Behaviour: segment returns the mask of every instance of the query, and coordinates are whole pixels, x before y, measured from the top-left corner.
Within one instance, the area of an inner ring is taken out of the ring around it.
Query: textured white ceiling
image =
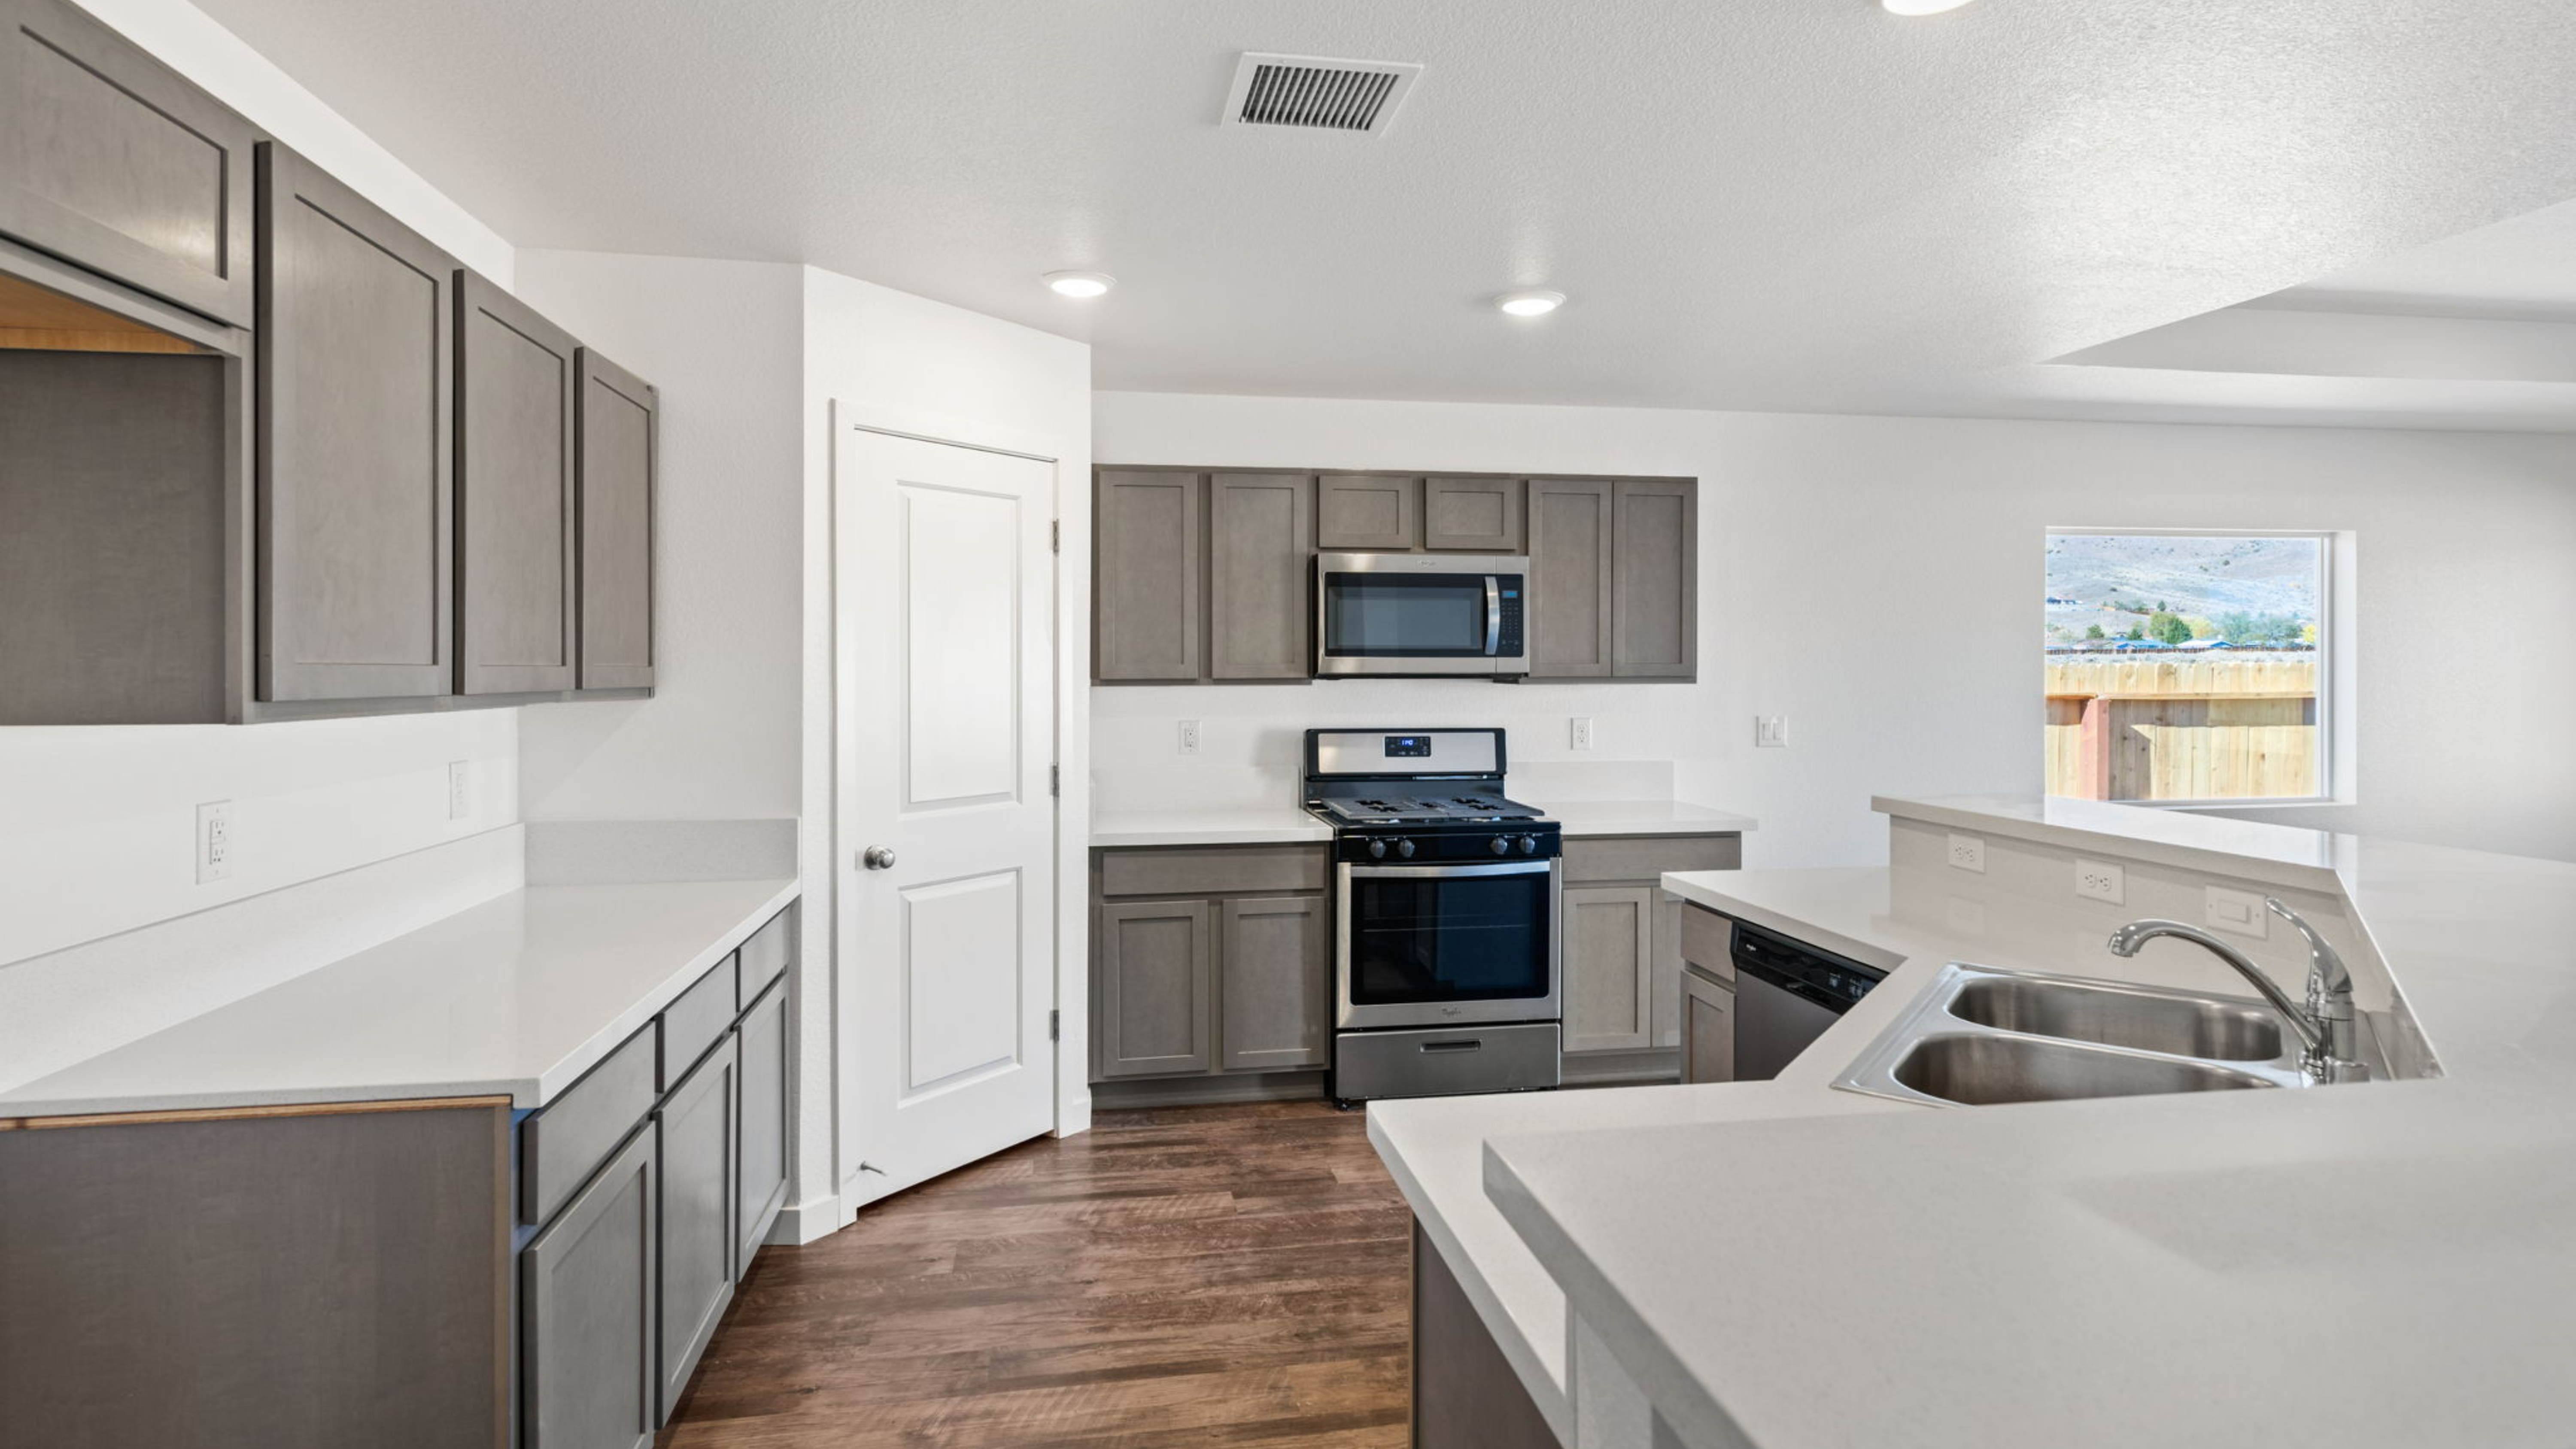
[[[1868,0],[950,0],[830,4],[808,0],[198,0],[202,6],[519,245],[799,260],[1092,341],[1102,388],[1748,408],[2225,417],[2275,406],[2261,391],[2177,398],[2174,379],[2038,363],[2576,197],[2576,7],[2567,0],[1987,0],[1933,20],[1896,20]],[[1235,55],[1247,49],[1425,62],[1427,71],[1390,134],[1372,140],[1217,126]],[[1100,268],[1122,283],[1090,306],[1054,299],[1035,280],[1050,268]],[[1491,292],[1544,283],[1574,300],[1534,325],[1495,315]]]

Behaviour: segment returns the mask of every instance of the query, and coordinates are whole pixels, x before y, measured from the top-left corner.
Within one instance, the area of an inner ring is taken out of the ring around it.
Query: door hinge
[[[1048,1040],[1053,1041],[1060,1040],[1060,1011],[1051,1009],[1049,1013],[1048,1032]]]
[[[1050,520],[1050,552],[1055,553],[1061,553],[1061,520]]]
[[[1050,796],[1060,796],[1060,765],[1050,764],[1049,789]]]

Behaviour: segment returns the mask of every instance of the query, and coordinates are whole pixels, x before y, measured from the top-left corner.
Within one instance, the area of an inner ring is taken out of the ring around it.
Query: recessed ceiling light
[[[1502,293],[1494,299],[1495,305],[1506,314],[1526,317],[1543,315],[1558,309],[1567,299],[1564,293],[1539,289],[1523,289]]]
[[[1086,299],[1098,297],[1108,292],[1115,284],[1115,278],[1101,272],[1068,270],[1046,273],[1042,279],[1052,290],[1063,296]]]
[[[1881,0],[1882,7],[1892,14],[1910,17],[1933,15],[1956,9],[1968,4],[1971,0]]]

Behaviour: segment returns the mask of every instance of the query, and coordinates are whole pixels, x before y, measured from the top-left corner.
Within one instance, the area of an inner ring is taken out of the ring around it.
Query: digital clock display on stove
[[[1431,753],[1431,745],[1427,736],[1404,735],[1392,735],[1385,738],[1385,755],[1390,758],[1407,757],[1428,757]]]

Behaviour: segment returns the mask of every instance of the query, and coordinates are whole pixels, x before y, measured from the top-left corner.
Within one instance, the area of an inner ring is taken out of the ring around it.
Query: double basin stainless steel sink
[[[1952,962],[1929,988],[1834,1085],[1847,1090],[1931,1105],[1979,1105],[2184,1092],[2302,1086],[2298,1043],[2271,1009],[2260,1000],[2171,991],[2129,983],[2011,971]]]

